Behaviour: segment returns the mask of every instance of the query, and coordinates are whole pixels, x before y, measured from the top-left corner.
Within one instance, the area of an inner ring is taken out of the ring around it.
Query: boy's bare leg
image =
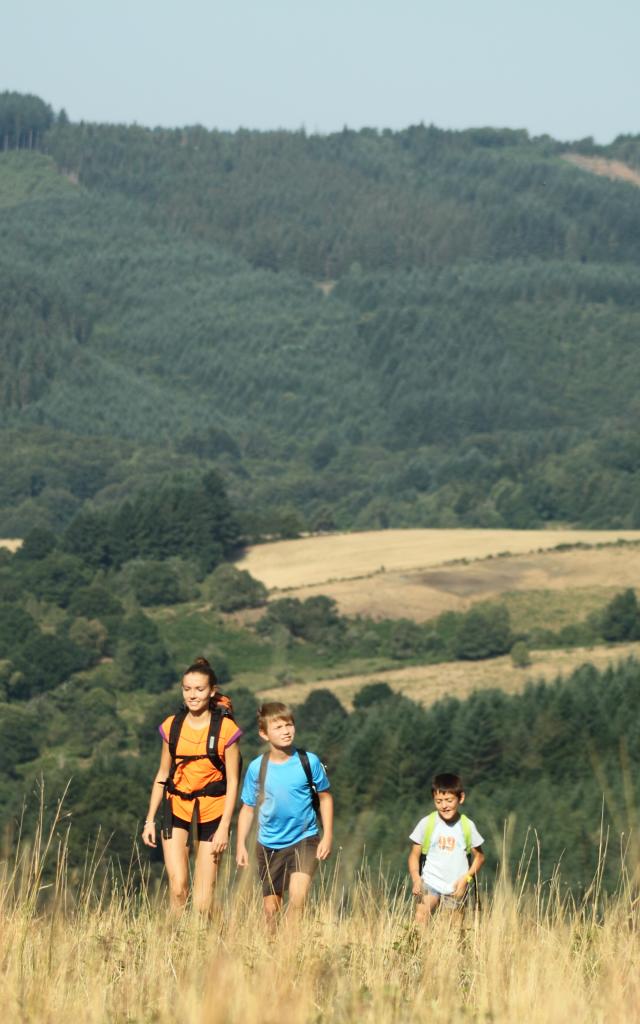
[[[279,895],[269,895],[263,897],[263,905],[266,925],[269,931],[273,933],[276,927],[278,916],[282,907],[283,898]]]
[[[312,876],[303,872],[294,872],[290,875],[289,884],[289,899],[287,913],[288,920],[292,924],[299,919],[304,907],[310,888],[312,880]]]
[[[415,920],[416,924],[425,924],[439,904],[439,897],[425,892],[416,904]]]

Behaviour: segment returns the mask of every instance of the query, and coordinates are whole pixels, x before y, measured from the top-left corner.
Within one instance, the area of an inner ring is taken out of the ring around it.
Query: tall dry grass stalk
[[[206,923],[188,912],[178,923],[169,919],[163,886],[133,885],[130,877],[115,870],[104,873],[99,845],[80,876],[71,886],[64,839],[58,837],[59,825],[47,834],[41,829],[29,848],[22,844],[11,861],[4,860],[0,882],[0,953],[2,960],[4,1017],[12,1021],[161,1024],[172,1021],[182,1024],[301,1024],[305,1022],[514,1022],[629,1022],[640,1007],[640,950],[635,879],[625,870],[618,893],[608,900],[601,894],[601,870],[581,906],[564,895],[558,874],[547,884],[536,877],[536,837],[513,881],[501,876],[480,914],[469,913],[462,925],[452,915],[438,915],[425,930],[415,931],[405,889],[363,869],[348,888],[338,883],[339,872],[329,870],[316,880],[313,902],[297,929],[284,925],[273,939],[262,927],[260,899],[251,874],[237,881],[230,857],[221,873],[215,917]]]

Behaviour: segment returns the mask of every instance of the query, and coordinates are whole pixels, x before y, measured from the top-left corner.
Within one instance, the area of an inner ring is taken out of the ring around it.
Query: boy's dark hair
[[[257,712],[258,731],[266,732],[265,727],[268,721],[275,719],[285,719],[283,720],[294,722],[294,718],[293,713],[289,705],[278,701],[264,702]]]
[[[450,773],[443,773],[433,776],[432,783],[431,791],[433,796],[437,792],[452,793],[459,797],[464,791],[464,787],[460,776]]]

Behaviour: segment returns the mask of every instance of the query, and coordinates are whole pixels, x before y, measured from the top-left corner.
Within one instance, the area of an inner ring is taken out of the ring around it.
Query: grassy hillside
[[[25,801],[24,831],[29,837],[38,825],[37,779],[46,778],[47,810],[69,784],[68,803],[73,816],[68,855],[75,866],[98,828],[112,835],[110,849],[126,861],[158,759],[158,723],[179,704],[179,675],[199,652],[210,658],[233,702],[247,760],[260,748],[255,726],[256,701],[266,692],[295,704],[300,741],[328,760],[338,807],[338,829],[351,868],[358,862],[363,845],[388,859],[389,870],[400,870],[402,854],[389,823],[390,806],[405,835],[434,771],[451,764],[463,773],[484,816],[498,832],[515,804],[522,803],[534,816],[517,821],[518,843],[533,819],[564,815],[561,828],[548,832],[543,864],[548,871],[570,838],[565,864],[581,880],[594,866],[597,849],[590,824],[599,813],[601,794],[623,784],[627,764],[637,761],[637,645],[640,640],[640,612],[634,588],[573,600],[570,588],[544,613],[539,594],[522,591],[519,609],[510,593],[417,623],[397,616],[391,604],[384,619],[344,616],[328,597],[317,594],[303,600],[276,593],[266,605],[266,588],[220,559],[237,534],[218,480],[206,476],[199,490],[165,489],[123,506],[116,516],[81,516],[60,540],[47,531],[33,531],[16,553],[0,552],[0,807],[11,822]],[[562,808],[549,791],[558,772],[573,780],[571,802]],[[200,533],[184,531],[185,508],[200,513]],[[484,561],[447,568],[473,574]],[[627,548],[613,546],[594,552],[614,558]],[[617,830],[615,800],[606,810]],[[583,550],[536,556],[581,555]],[[491,560],[508,567],[510,558]],[[615,883],[608,868],[607,888]]]
[[[157,723],[174,707],[180,670],[198,653],[209,654],[231,688],[249,757],[256,752],[255,693],[267,679],[280,685],[424,664],[489,662],[520,644],[535,651],[638,642],[640,618],[633,580],[554,615],[492,599],[416,622],[395,612],[347,617],[325,594],[271,600],[259,620],[242,625],[228,616],[226,599],[248,586],[260,607],[265,593],[225,565],[250,541],[294,537],[302,531],[459,526],[520,530],[558,525],[632,530],[640,525],[640,446],[638,439],[640,189],[587,172],[563,159],[567,146],[514,131],[445,132],[421,126],[394,133],[369,130],[318,137],[297,133],[228,133],[70,124],[45,109],[34,131],[3,129],[8,148],[0,158],[0,536],[27,538],[15,555],[0,549],[0,807],[12,822],[26,800],[25,834],[34,835],[38,810],[33,794],[41,774],[55,795],[70,783],[69,860],[79,866],[90,836],[113,833],[112,851],[127,862],[158,754]],[[578,670],[563,682],[537,683],[510,695],[492,687],[462,700],[448,698],[428,708],[383,686],[354,691],[349,713],[326,687],[311,692],[297,710],[301,738],[330,761],[346,854],[352,868],[366,845],[395,869],[405,857],[396,834],[406,834],[434,770],[456,764],[472,787],[479,812],[497,834],[516,807],[528,811],[514,826],[520,843],[530,823],[545,822],[544,873],[550,873],[562,852],[577,892],[587,885],[597,862],[602,792],[627,792],[628,766],[637,762],[637,662]],[[575,153],[634,162],[635,140],[619,140],[605,151],[584,142]],[[620,835],[620,808],[609,800],[606,822]],[[613,889],[617,868],[609,866],[605,884]]]

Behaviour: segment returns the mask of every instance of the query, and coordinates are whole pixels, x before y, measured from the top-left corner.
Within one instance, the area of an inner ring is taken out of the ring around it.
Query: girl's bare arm
[[[255,808],[244,803],[240,810],[238,818],[236,862],[239,867],[247,867],[249,862],[247,847],[246,842],[253,820]]]
[[[157,846],[155,817],[162,799],[162,786],[168,777],[171,766],[171,757],[167,741],[163,740],[159,768],[154,778],[152,786],[146,819],[142,833],[143,842],[147,845],[153,847]]]
[[[235,808],[239,784],[240,756],[238,744],[234,743],[225,751],[225,759],[227,790],[226,790],[224,810],[218,827],[211,843],[211,851],[214,856],[223,852],[227,848],[229,839],[229,829]]]

